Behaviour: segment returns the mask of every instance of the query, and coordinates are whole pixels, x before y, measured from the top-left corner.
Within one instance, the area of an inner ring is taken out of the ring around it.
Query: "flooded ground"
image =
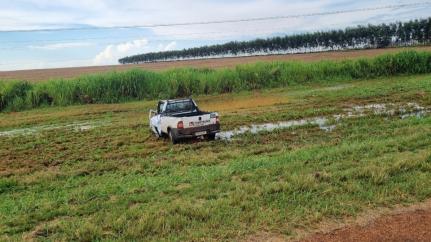
[[[343,113],[330,116],[322,116],[293,120],[282,121],[270,123],[258,124],[254,124],[240,127],[236,129],[228,131],[224,131],[217,134],[216,138],[222,140],[230,140],[234,137],[248,132],[254,134],[262,132],[270,132],[279,129],[310,125],[315,125],[326,132],[330,132],[336,128],[338,123],[347,118],[363,117],[372,115],[387,116],[398,116],[402,119],[412,117],[422,117],[428,114],[431,110],[416,103],[408,103],[403,105],[388,103],[384,104],[379,103],[375,104],[357,105],[344,108]],[[68,129],[75,132],[87,131],[102,126],[107,125],[107,121],[87,121],[83,122],[77,122],[66,124],[44,125],[25,128],[13,129],[4,131],[0,131],[0,137],[11,137],[23,135],[33,135],[45,131],[60,129]]]
[[[249,132],[253,134],[265,131],[270,132],[279,129],[290,128],[290,127],[310,125],[316,125],[323,130],[327,131],[331,131],[337,126],[328,124],[328,119],[325,117],[314,117],[316,118],[302,119],[298,120],[282,121],[274,123],[270,123],[260,124],[248,126],[243,126],[239,128],[234,130],[221,132],[216,135],[216,139],[227,140],[231,140],[235,136]]]
[[[334,130],[339,122],[343,119],[349,118],[362,117],[371,115],[388,116],[398,116],[402,119],[410,117],[422,117],[431,112],[431,109],[423,107],[416,103],[408,103],[404,105],[398,105],[390,103],[386,104],[378,104],[356,105],[343,109],[344,113],[333,115],[329,117],[323,117],[323,116],[311,118],[276,122],[274,123],[256,124],[248,126],[243,126],[237,129],[229,131],[224,131],[217,134],[216,138],[222,140],[230,140],[234,137],[249,132],[253,134],[261,132],[270,132],[279,129],[309,125],[316,125],[321,129],[327,132]]]
[[[29,135],[34,135],[41,132],[46,131],[61,129],[68,129],[77,132],[90,130],[100,126],[106,125],[107,123],[103,121],[87,121],[83,122],[77,122],[66,124],[43,125],[26,128],[13,129],[4,131],[0,131],[0,137],[12,137],[24,135],[24,136]]]

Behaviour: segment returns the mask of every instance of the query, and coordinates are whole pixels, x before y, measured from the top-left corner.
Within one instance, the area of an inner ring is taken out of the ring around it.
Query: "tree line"
[[[223,44],[205,46],[179,50],[157,52],[153,52],[130,56],[119,59],[119,63],[124,64],[175,60],[205,58],[217,57],[275,54],[299,53],[349,49],[380,48],[399,46],[410,46],[431,43],[431,17],[426,19],[418,19],[406,22],[401,22],[386,24],[350,27],[343,30],[321,31],[310,33],[299,34],[281,37],[275,37],[264,39],[257,39],[250,41],[234,41]]]

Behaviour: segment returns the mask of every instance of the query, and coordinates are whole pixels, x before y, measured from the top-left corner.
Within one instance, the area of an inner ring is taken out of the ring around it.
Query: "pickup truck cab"
[[[214,112],[206,112],[199,110],[199,109],[194,100],[189,98],[187,99],[162,100],[158,102],[157,110],[150,110],[149,116],[150,122],[150,130],[158,137],[169,137],[173,144],[177,143],[180,139],[203,136],[210,140],[215,140],[216,133],[220,132],[220,122],[218,113]]]

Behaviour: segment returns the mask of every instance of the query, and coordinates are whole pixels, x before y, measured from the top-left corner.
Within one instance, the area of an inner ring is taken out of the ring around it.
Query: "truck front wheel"
[[[154,126],[154,131],[151,127],[151,132],[154,133],[154,134],[156,138],[160,138],[161,136],[159,133],[158,129],[155,127]]]

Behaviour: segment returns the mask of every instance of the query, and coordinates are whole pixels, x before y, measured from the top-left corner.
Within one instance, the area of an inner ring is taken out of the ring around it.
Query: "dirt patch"
[[[321,242],[328,241],[408,241],[431,241],[431,200],[429,200],[422,204],[406,208],[399,208],[392,211],[377,218],[373,215],[365,216],[357,220],[353,225],[347,226],[328,232],[320,232],[302,240],[304,242],[312,242],[317,241]]]
[[[266,232],[258,235],[252,236],[248,238],[245,240],[243,241],[252,242],[259,242],[263,241],[268,242],[282,242],[287,241],[285,237],[281,235],[274,234]]]
[[[340,51],[336,51],[316,53],[300,54],[277,55],[240,57],[213,59],[195,60],[162,62],[138,64],[102,66],[66,68],[27,70],[13,71],[4,71],[0,72],[0,80],[20,80],[37,81],[62,78],[71,78],[86,74],[102,73],[112,71],[123,71],[135,68],[144,69],[154,71],[160,71],[168,69],[185,67],[204,68],[229,68],[234,67],[240,64],[248,64],[263,61],[289,61],[293,60],[308,61],[331,60],[341,60],[362,57],[372,57],[383,54],[399,52],[405,50],[431,51],[431,46],[425,47],[393,48],[382,49],[362,50]]]
[[[23,234],[22,239],[26,241],[37,241],[44,238],[48,237],[59,225],[62,219],[58,218],[53,218],[55,219],[49,221],[43,222],[35,226],[32,231],[31,231],[27,233]],[[63,219],[66,218],[65,216]]]
[[[278,241],[317,242],[347,242],[356,241],[379,242],[385,241],[389,242],[424,241],[431,241],[431,198],[425,202],[406,207],[400,206],[393,208],[381,208],[365,212],[355,218],[349,218],[339,221],[326,221],[317,225],[315,229],[300,230],[296,231],[293,238],[282,235],[264,232],[248,237],[243,241],[255,242],[260,241],[271,242]]]

